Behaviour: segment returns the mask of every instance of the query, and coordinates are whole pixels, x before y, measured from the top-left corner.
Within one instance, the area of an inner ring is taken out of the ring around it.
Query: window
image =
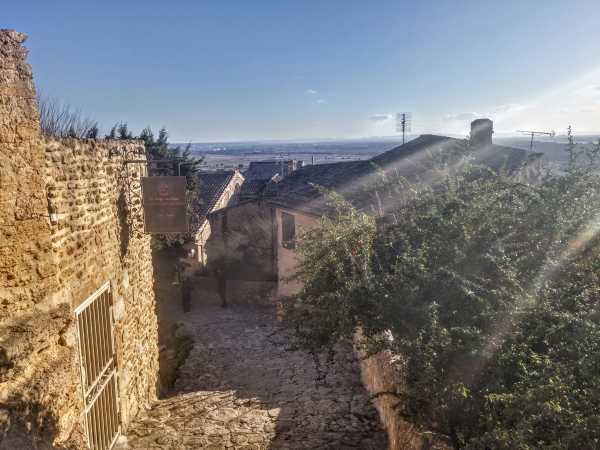
[[[289,249],[295,249],[295,216],[284,212],[282,212],[282,247]]]

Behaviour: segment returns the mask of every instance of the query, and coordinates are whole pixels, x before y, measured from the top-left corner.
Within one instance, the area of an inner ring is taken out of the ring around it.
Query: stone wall
[[[26,36],[12,31],[0,31],[0,442],[9,429],[14,427],[15,417],[22,417],[28,427],[43,433],[52,433],[56,427],[58,410],[69,409],[70,398],[60,396],[57,385],[49,390],[40,383],[46,378],[52,383],[53,377],[69,379],[71,352],[57,343],[68,323],[68,308],[64,305],[52,305],[46,294],[57,288],[53,273],[53,264],[47,205],[44,192],[45,178],[45,156],[39,138],[39,123],[30,68],[25,61],[27,52],[22,46]],[[50,402],[46,400],[50,395],[55,399]]]
[[[14,143],[35,139],[39,132],[39,125],[35,92],[32,81],[31,68],[26,62],[27,51],[21,44],[27,39],[24,34],[9,30],[0,30],[0,143]]]
[[[17,448],[16,442],[27,438],[32,449],[41,444],[35,441],[51,442],[60,447],[83,448],[82,402],[76,328],[72,310],[108,280],[113,293],[113,313],[116,319],[115,334],[122,420],[125,426],[142,406],[155,398],[158,368],[157,322],[155,309],[150,238],[141,233],[139,176],[142,169],[138,164],[125,164],[126,159],[144,159],[144,145],[137,141],[53,139],[41,137],[30,68],[25,62],[24,35],[0,29],[0,449]],[[57,213],[57,221],[50,221],[50,212]]]
[[[357,350],[358,356],[360,361],[361,377],[363,384],[373,399],[374,404],[378,411],[382,423],[387,433],[389,450],[430,450],[434,449],[445,450],[450,448],[446,441],[435,434],[423,431],[401,417],[395,409],[401,398],[393,393],[401,394],[404,383],[404,378],[398,367],[398,364],[394,364],[394,357],[388,350],[366,358],[363,351]],[[357,343],[360,343],[360,335],[357,335]]]
[[[141,208],[140,176],[144,175],[145,167],[139,164],[126,164],[127,160],[145,159],[145,149],[139,141],[107,141],[103,140],[45,139],[47,194],[58,215],[58,223],[52,226],[51,240],[56,267],[56,277],[59,290],[52,293],[56,302],[66,302],[74,309],[107,281],[111,283],[118,369],[121,392],[122,419],[125,424],[136,414],[140,406],[155,398],[158,372],[157,346],[158,336],[153,283],[153,270],[149,235],[144,235]]]

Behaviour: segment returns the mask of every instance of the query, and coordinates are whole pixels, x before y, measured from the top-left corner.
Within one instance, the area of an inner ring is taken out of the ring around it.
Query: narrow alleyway
[[[142,450],[225,449],[350,449],[373,450],[386,448],[384,434],[379,427],[376,413],[360,383],[357,364],[350,351],[339,355],[331,366],[323,368],[326,375],[320,379],[313,358],[301,351],[291,349],[286,332],[275,320],[275,312],[273,308],[235,306],[225,310],[218,307],[205,306],[195,308],[185,316],[186,326],[195,341],[193,350],[183,367],[171,396],[156,403],[130,426],[127,437],[129,448]]]

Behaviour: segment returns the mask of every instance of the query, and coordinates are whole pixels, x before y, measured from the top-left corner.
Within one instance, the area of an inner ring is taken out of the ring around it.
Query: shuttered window
[[[282,212],[282,247],[289,249],[294,249],[295,247],[296,232],[295,227],[295,216],[284,212]]]

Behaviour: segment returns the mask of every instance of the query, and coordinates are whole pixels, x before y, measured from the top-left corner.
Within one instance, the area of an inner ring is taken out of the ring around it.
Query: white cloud
[[[328,101],[324,99],[319,99],[315,102],[318,104],[328,104]]]
[[[495,128],[500,131],[512,131],[523,128],[528,129],[555,130],[562,133],[570,123],[579,130],[592,131],[600,129],[600,88],[600,70],[595,70],[583,76],[521,104],[511,105],[505,109],[495,108],[490,114],[495,123]]]
[[[305,92],[306,94],[311,95],[315,95],[319,92],[313,89],[307,89]]]
[[[368,119],[374,122],[381,122],[389,120],[393,118],[393,115],[391,114],[375,114],[371,116]]]
[[[449,114],[443,117],[436,123],[431,124],[432,128],[448,133],[463,134],[468,134],[469,122],[475,118],[488,117],[494,121],[494,129],[499,132],[513,133],[521,129],[530,129],[546,131],[555,130],[559,133],[563,133],[569,124],[583,132],[591,132],[600,130],[600,68],[535,97],[516,103],[501,104],[480,109],[478,113],[466,112]]]
[[[591,84],[589,85],[581,86],[578,90],[577,88],[576,94],[585,95],[591,95],[596,96],[600,95],[600,85],[596,84]]]
[[[506,114],[511,114],[522,110],[526,108],[526,105],[517,103],[511,103],[505,104],[498,105],[490,109],[485,115]]]
[[[445,120],[450,121],[456,121],[473,120],[478,117],[480,116],[480,114],[473,112],[460,112],[462,113],[449,114],[444,117]]]

